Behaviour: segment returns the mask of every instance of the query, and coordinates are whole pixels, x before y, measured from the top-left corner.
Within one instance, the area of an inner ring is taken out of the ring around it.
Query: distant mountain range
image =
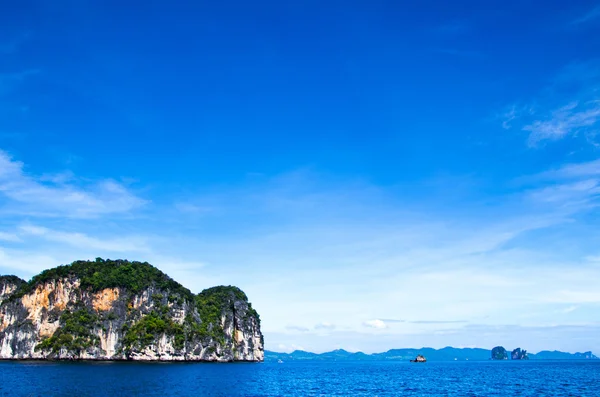
[[[491,350],[476,348],[460,348],[447,347],[440,349],[427,348],[415,349],[393,349],[383,353],[366,354],[361,352],[352,353],[342,349],[340,349],[320,354],[297,350],[291,353],[281,353],[269,351],[265,351],[265,361],[301,361],[305,360],[326,361],[362,361],[385,360],[407,361],[414,358],[419,354],[425,356],[428,361],[482,361],[491,359]],[[577,359],[599,359],[592,352],[576,353],[569,353],[557,351],[542,351],[536,354],[528,353],[530,359],[562,359],[566,360]]]

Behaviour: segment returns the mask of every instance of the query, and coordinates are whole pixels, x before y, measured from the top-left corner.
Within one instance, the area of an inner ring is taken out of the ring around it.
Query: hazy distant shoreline
[[[368,354],[361,352],[352,353],[342,349],[335,350],[330,352],[320,353],[313,353],[299,350],[289,353],[284,353],[269,351],[265,351],[265,361],[302,361],[306,360],[323,361],[378,361],[406,361],[414,358],[418,354],[424,355],[428,361],[474,361],[491,360],[491,349],[475,348],[462,348],[446,347],[441,349],[425,348],[412,348],[392,349],[385,352]],[[529,359],[536,360],[544,359],[553,360],[598,360],[598,357],[594,355],[591,351],[580,353],[572,353],[557,351],[551,351],[546,350],[536,353],[528,353]]]

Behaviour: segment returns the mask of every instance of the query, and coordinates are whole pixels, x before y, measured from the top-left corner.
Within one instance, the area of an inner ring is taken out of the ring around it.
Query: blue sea
[[[455,395],[460,396],[514,395],[525,396],[600,396],[600,360],[594,361],[430,362],[423,364],[413,364],[405,362],[301,362],[242,364],[101,362],[97,363],[43,362],[0,362],[0,396],[181,396],[403,396]]]

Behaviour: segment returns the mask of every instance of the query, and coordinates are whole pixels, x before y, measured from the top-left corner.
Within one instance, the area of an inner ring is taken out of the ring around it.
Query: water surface
[[[423,364],[412,364],[404,362],[300,362],[245,364],[170,363],[113,363],[109,362],[89,363],[49,362],[0,362],[0,396],[174,396],[368,396],[384,396],[403,395],[407,396],[450,395],[474,396],[485,395],[555,396],[600,396],[600,361],[532,361],[519,362],[430,362]]]

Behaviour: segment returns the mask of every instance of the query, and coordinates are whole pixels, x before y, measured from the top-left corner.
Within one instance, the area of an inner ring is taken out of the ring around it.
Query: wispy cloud
[[[334,333],[335,344],[323,338],[316,338],[308,345],[304,345],[309,351],[320,352],[329,351],[336,347],[353,346],[364,346],[361,348],[346,348],[351,351],[361,350],[367,353],[376,353],[395,348],[419,348],[425,346],[439,348],[449,346],[491,349],[499,344],[509,348],[523,347],[533,354],[542,350],[554,349],[571,352],[584,351],[597,351],[600,347],[595,336],[600,330],[600,323],[541,324],[537,325],[518,325],[510,324],[474,324],[440,330],[424,330],[420,329],[413,332],[401,335],[381,330],[375,339],[369,334],[372,343],[365,347],[363,341],[365,337],[364,333],[356,331],[342,331]],[[266,342],[281,341],[271,344],[271,349],[278,349],[278,344],[286,346],[293,341],[295,336],[273,333],[267,333]]]
[[[467,323],[467,321],[463,320],[451,320],[447,321],[443,320],[417,320],[415,321],[410,321],[410,323],[417,324],[456,324]]]
[[[534,191],[596,177],[593,164],[572,164],[533,176],[516,190],[493,198],[493,203],[484,207],[473,206],[472,197],[467,197],[457,212],[433,208],[426,212],[392,188],[382,189],[363,180],[334,180],[306,170],[271,178],[255,179],[242,186],[214,189],[211,193],[172,199],[212,210],[202,218],[202,230],[189,220],[189,213],[179,213],[178,221],[191,229],[191,233],[170,230],[159,211],[151,218],[161,220],[155,224],[146,220],[113,218],[99,226],[82,218],[36,219],[29,223],[3,224],[4,231],[15,233],[24,241],[11,249],[3,248],[0,267],[13,269],[22,265],[18,275],[78,259],[95,258],[100,250],[123,257],[148,260],[194,291],[214,285],[237,285],[246,292],[261,316],[268,347],[300,345],[315,351],[321,346],[375,350],[385,342],[387,349],[402,341],[428,342],[451,343],[442,336],[458,343],[497,343],[490,337],[462,331],[469,325],[487,318],[491,324],[508,323],[524,313],[544,311],[556,317],[555,311],[569,305],[581,306],[567,317],[574,321],[594,310],[598,263],[582,262],[576,254],[566,258],[554,238],[545,234],[549,227],[568,225],[560,210],[562,203]],[[33,178],[35,183],[60,188],[65,185],[77,188],[77,176]],[[11,160],[2,172],[22,175],[24,167]],[[570,229],[565,243],[574,243],[582,236]],[[147,234],[136,237],[127,235],[132,225]],[[552,301],[549,291],[566,291]],[[582,258],[599,252],[595,250],[582,252]]]
[[[29,225],[22,225],[20,229],[24,234],[45,239],[45,240],[74,246],[83,249],[113,252],[122,252],[131,253],[150,252],[149,248],[144,240],[139,238],[125,238],[122,236],[117,239],[102,239],[91,237],[83,233],[58,231],[39,226]]]
[[[60,183],[64,181],[49,181],[42,177],[37,177],[25,173],[23,163],[13,160],[7,153],[0,150],[0,194],[8,198],[8,203],[2,208],[3,212],[33,216],[59,216],[75,218],[91,218],[103,215],[128,212],[143,205],[145,201],[137,197],[124,186],[112,180],[105,180],[84,186],[78,186],[74,184]]]
[[[336,325],[328,322],[322,322],[317,324],[313,327],[317,330],[332,330],[336,328]]]
[[[587,303],[591,303],[600,304],[600,291],[588,291],[568,290],[560,290],[547,297],[546,300],[553,303],[574,303],[578,304]]]
[[[0,231],[0,241],[17,242],[23,241],[19,238],[19,236],[13,233],[9,233]]]
[[[396,323],[417,324],[453,324],[466,323],[469,321],[461,320],[411,320],[393,319],[389,319],[385,318],[380,320],[387,324],[390,323]]]
[[[300,326],[293,325],[289,325],[285,327],[287,330],[301,332],[308,332],[310,331],[309,328]]]
[[[503,119],[502,123],[502,127],[505,129],[509,129],[511,128],[511,124],[510,123],[516,118],[517,114],[516,110],[516,106],[513,105],[507,112],[503,114],[502,119]]]
[[[530,192],[529,198],[538,203],[549,203],[554,205],[563,210],[571,208],[577,212],[597,206],[597,200],[600,194],[600,181],[595,179],[588,179],[578,181],[553,185],[536,189]]]
[[[376,319],[372,320],[364,321],[363,326],[370,328],[379,329],[383,329],[388,328],[387,324],[383,321],[379,319]]]
[[[571,313],[575,311],[579,308],[579,306],[573,305],[566,308],[562,309],[561,308],[558,312],[563,314],[567,314]]]
[[[571,22],[571,25],[580,25],[591,21],[600,17],[600,6],[598,6],[587,12],[581,16],[575,19]]]
[[[529,115],[535,114],[533,106],[528,106],[520,104],[514,104],[510,106],[504,111],[500,113],[496,118],[502,121],[501,127],[507,130],[512,128],[514,121],[517,121],[524,116]]]
[[[180,212],[190,214],[206,214],[211,212],[213,208],[193,204],[189,203],[179,202],[181,203],[175,203],[175,209]]]
[[[534,146],[540,142],[546,140],[558,140],[566,136],[575,134],[581,131],[596,132],[593,128],[597,126],[598,121],[600,121],[600,99],[581,104],[574,102],[553,111],[547,119],[543,120],[536,120],[529,124],[524,126],[522,130],[531,132],[528,141],[530,146]]]
[[[523,197],[534,204],[535,208],[547,210],[551,208],[555,215],[568,216],[590,210],[600,205],[600,159],[587,162],[565,164],[559,167],[533,175],[525,176],[518,178],[514,181],[515,185],[523,190]]]
[[[588,142],[597,145],[594,139],[600,131],[600,74],[598,70],[599,62],[596,60],[583,63],[573,63],[568,65],[557,74],[538,95],[530,99],[523,105],[523,99],[519,100],[519,105],[512,105],[500,115],[502,128],[507,129],[516,128],[528,133],[527,143],[531,147],[536,147],[545,142],[558,141],[567,137],[582,138]]]
[[[405,323],[408,321],[401,319],[396,319],[382,318],[381,321],[383,321],[385,323]]]
[[[527,179],[535,181],[564,180],[600,176],[600,160],[593,160],[593,161],[578,163],[572,163],[563,165],[559,168],[543,172]]]
[[[305,351],[305,348],[299,345],[293,344],[293,343],[288,345],[284,344],[281,344],[277,345],[278,351],[281,352],[292,352],[297,350],[301,351]]]
[[[11,273],[26,278],[44,269],[51,268],[56,266],[61,263],[54,256],[44,253],[25,251],[15,251],[0,247],[0,266],[3,270],[3,274]]]

